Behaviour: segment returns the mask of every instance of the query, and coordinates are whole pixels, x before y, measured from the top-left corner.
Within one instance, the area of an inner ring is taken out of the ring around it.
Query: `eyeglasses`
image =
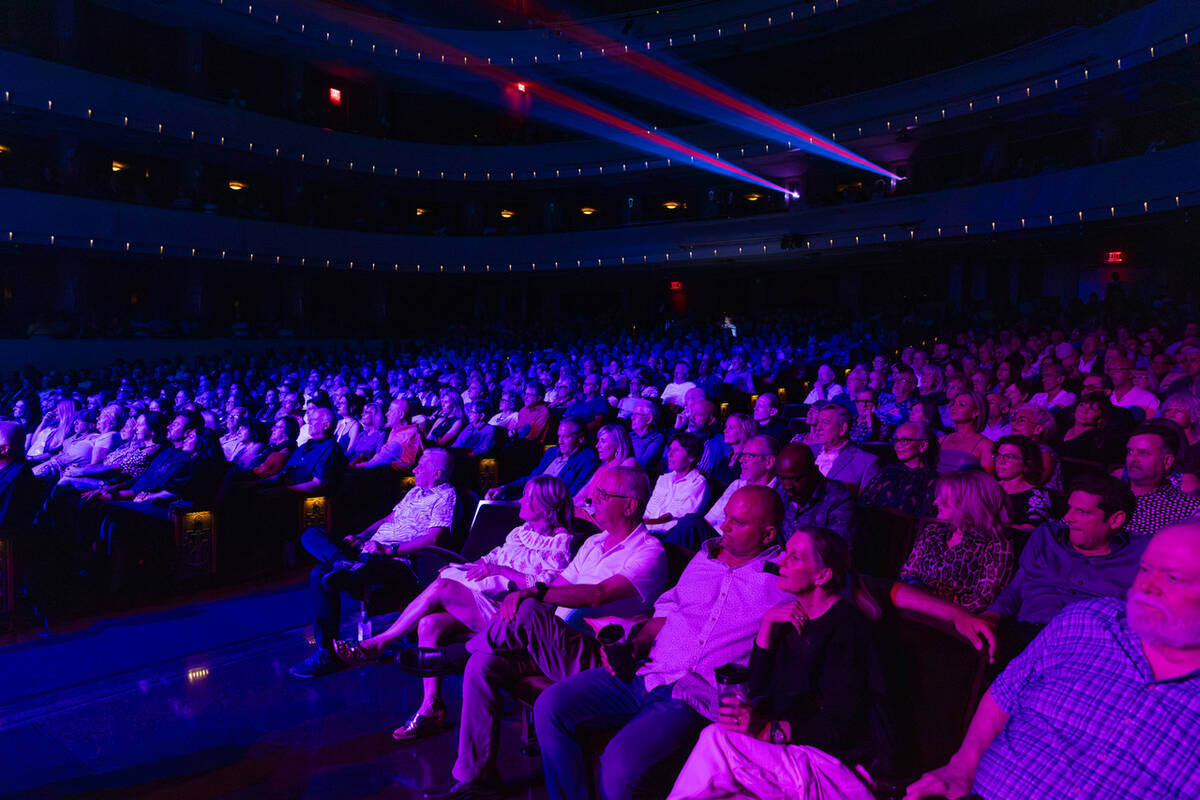
[[[893,437],[890,441],[894,444],[913,444],[920,443],[924,440],[918,438],[902,437]]]
[[[594,489],[596,500],[603,501],[616,498],[625,499],[635,499],[631,496],[611,493],[597,487]]]
[[[744,451],[738,455],[738,459],[761,458],[765,458],[767,454],[763,454],[746,451]]]
[[[994,456],[994,461],[1022,461],[1024,460],[1022,456],[1018,454],[1001,453]]]

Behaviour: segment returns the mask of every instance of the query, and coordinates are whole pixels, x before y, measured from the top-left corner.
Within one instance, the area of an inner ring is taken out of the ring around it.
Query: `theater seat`
[[[920,521],[914,516],[891,508],[877,506],[859,508],[859,523],[853,549],[853,564],[855,571],[861,574],[884,577],[897,576],[911,550]]]
[[[986,652],[976,650],[948,624],[910,611],[899,611],[885,604],[885,614],[878,627],[879,650],[886,684],[887,707],[893,733],[893,776],[875,776],[902,785],[929,770],[944,764],[959,746],[984,690],[984,675],[987,664]]]

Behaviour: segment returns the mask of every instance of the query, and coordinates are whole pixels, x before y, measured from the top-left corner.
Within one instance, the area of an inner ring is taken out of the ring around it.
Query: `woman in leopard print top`
[[[957,603],[972,613],[982,612],[1008,583],[1015,569],[1016,558],[1013,544],[1005,530],[1008,521],[1007,498],[996,480],[982,471],[947,473],[939,477],[935,490],[937,517],[924,525],[900,574],[901,581],[923,587],[940,597]]]

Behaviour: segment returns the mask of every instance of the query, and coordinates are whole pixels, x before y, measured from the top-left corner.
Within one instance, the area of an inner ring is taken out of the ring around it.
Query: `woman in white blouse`
[[[573,538],[568,528],[574,510],[568,486],[558,477],[543,475],[528,480],[520,502],[519,515],[524,523],[509,534],[505,542],[474,563],[446,566],[437,579],[412,601],[386,631],[360,642],[334,641],[334,651],[339,659],[354,667],[377,660],[390,643],[417,629],[419,647],[442,646],[484,628],[514,584],[518,588],[530,588],[537,582],[550,582],[570,561]],[[392,736],[398,740],[417,739],[448,729],[448,715],[441,694],[441,678],[424,678],[424,695],[420,707]]]
[[[700,511],[707,492],[707,481],[696,467],[703,452],[703,444],[695,435],[685,432],[677,436],[667,448],[668,472],[658,478],[645,511],[644,522],[648,529],[660,536],[673,528],[682,516]]]

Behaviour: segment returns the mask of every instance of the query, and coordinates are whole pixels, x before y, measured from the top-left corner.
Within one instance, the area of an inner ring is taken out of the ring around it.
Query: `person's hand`
[[[475,581],[480,580],[491,575],[491,565],[486,562],[479,561],[466,567],[465,575],[466,579]]]
[[[495,500],[500,498],[502,492],[501,487],[493,487],[485,492],[485,500]]]
[[[969,793],[972,788],[973,776],[951,762],[946,765],[924,774],[909,786],[904,796],[904,800],[912,800],[932,796],[942,796],[953,800]]]
[[[104,488],[99,488],[82,493],[81,498],[82,501],[89,502],[98,501],[107,499],[105,494],[108,490]]]
[[[385,546],[372,539],[362,544],[361,549],[361,553],[368,555],[386,555]]]
[[[351,548],[359,549],[360,545],[358,537],[353,533],[342,538],[345,545]]]
[[[730,697],[723,697],[719,708],[718,723],[727,730],[756,737],[760,734],[767,723],[760,718],[749,704]]]
[[[964,610],[955,616],[952,621],[957,632],[978,650],[986,649],[990,663],[994,663],[997,642],[996,637],[997,616],[993,614],[972,615]]]
[[[141,491],[133,498],[133,502],[138,503],[146,502],[149,498],[149,492]]]
[[[771,607],[765,613],[763,619],[764,626],[770,624],[783,623],[792,625],[798,633],[802,633],[809,618],[798,600]]]
[[[526,589],[509,593],[500,604],[497,614],[503,622],[512,622],[515,618],[517,612],[521,603],[525,600],[534,596],[533,590]]]

